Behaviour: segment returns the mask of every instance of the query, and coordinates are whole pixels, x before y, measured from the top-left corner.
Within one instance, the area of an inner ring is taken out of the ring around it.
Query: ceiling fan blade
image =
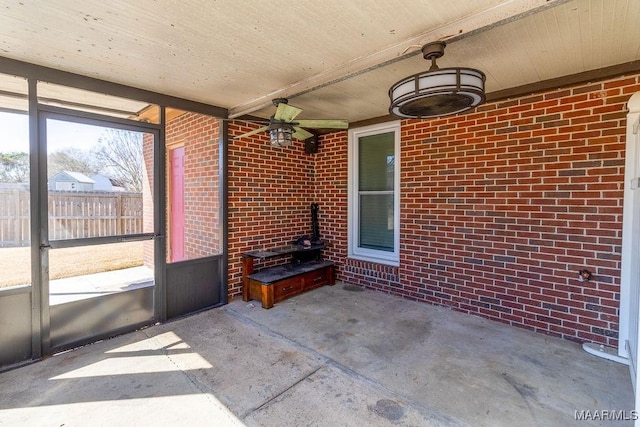
[[[295,121],[298,125],[309,128],[316,128],[347,129],[349,124],[347,120],[334,120],[328,119],[330,120],[301,120]]]
[[[264,126],[262,127],[261,127],[252,131],[242,134],[233,138],[233,139],[237,139],[246,137],[254,135],[258,133],[266,131],[268,128],[268,126]]]
[[[268,124],[271,122],[267,119],[255,118],[249,118],[245,119],[239,118],[236,118],[232,119],[222,119],[220,120],[225,120],[231,122],[243,122],[253,124]]]
[[[304,140],[309,138],[313,136],[313,134],[299,127],[294,127],[295,133],[292,134],[293,138],[300,140]]]
[[[289,105],[282,102],[278,104],[274,117],[275,120],[281,120],[285,122],[291,122],[296,116],[302,112],[302,109]]]

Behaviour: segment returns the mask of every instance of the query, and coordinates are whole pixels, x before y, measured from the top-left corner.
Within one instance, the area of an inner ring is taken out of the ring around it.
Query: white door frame
[[[621,262],[619,336],[618,355],[629,359],[632,380],[635,392],[638,383],[639,371],[636,366],[640,352],[636,343],[640,343],[640,329],[638,325],[638,294],[637,289],[640,285],[638,278],[638,266],[640,262],[640,245],[638,237],[638,226],[640,219],[637,212],[637,206],[640,202],[640,141],[640,92],[636,92],[628,102],[624,188],[622,243]],[[635,338],[635,354],[631,354],[628,343]],[[638,393],[636,393],[636,409],[640,402]]]

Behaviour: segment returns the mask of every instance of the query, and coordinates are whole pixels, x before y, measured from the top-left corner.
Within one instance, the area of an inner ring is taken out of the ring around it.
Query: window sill
[[[396,267],[400,266],[399,260],[394,260],[382,258],[360,255],[353,254],[349,254],[347,258],[350,259],[367,262],[386,265]]]

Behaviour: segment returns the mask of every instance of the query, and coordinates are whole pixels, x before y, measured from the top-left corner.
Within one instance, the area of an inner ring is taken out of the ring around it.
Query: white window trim
[[[348,258],[395,266],[399,266],[400,222],[400,121],[385,123],[352,129],[348,130]],[[359,216],[358,205],[358,176],[357,172],[358,162],[358,138],[388,132],[394,132],[395,139],[394,144],[394,154],[395,158],[394,179],[394,251],[390,252],[358,247],[359,235],[358,220]]]

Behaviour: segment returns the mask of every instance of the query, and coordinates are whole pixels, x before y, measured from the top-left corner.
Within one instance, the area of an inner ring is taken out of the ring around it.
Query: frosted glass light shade
[[[413,75],[399,81],[389,89],[390,104],[389,112],[397,117],[408,118],[417,118],[438,117],[460,113],[476,107],[486,100],[484,90],[485,74],[479,70],[467,68],[444,68]]]

